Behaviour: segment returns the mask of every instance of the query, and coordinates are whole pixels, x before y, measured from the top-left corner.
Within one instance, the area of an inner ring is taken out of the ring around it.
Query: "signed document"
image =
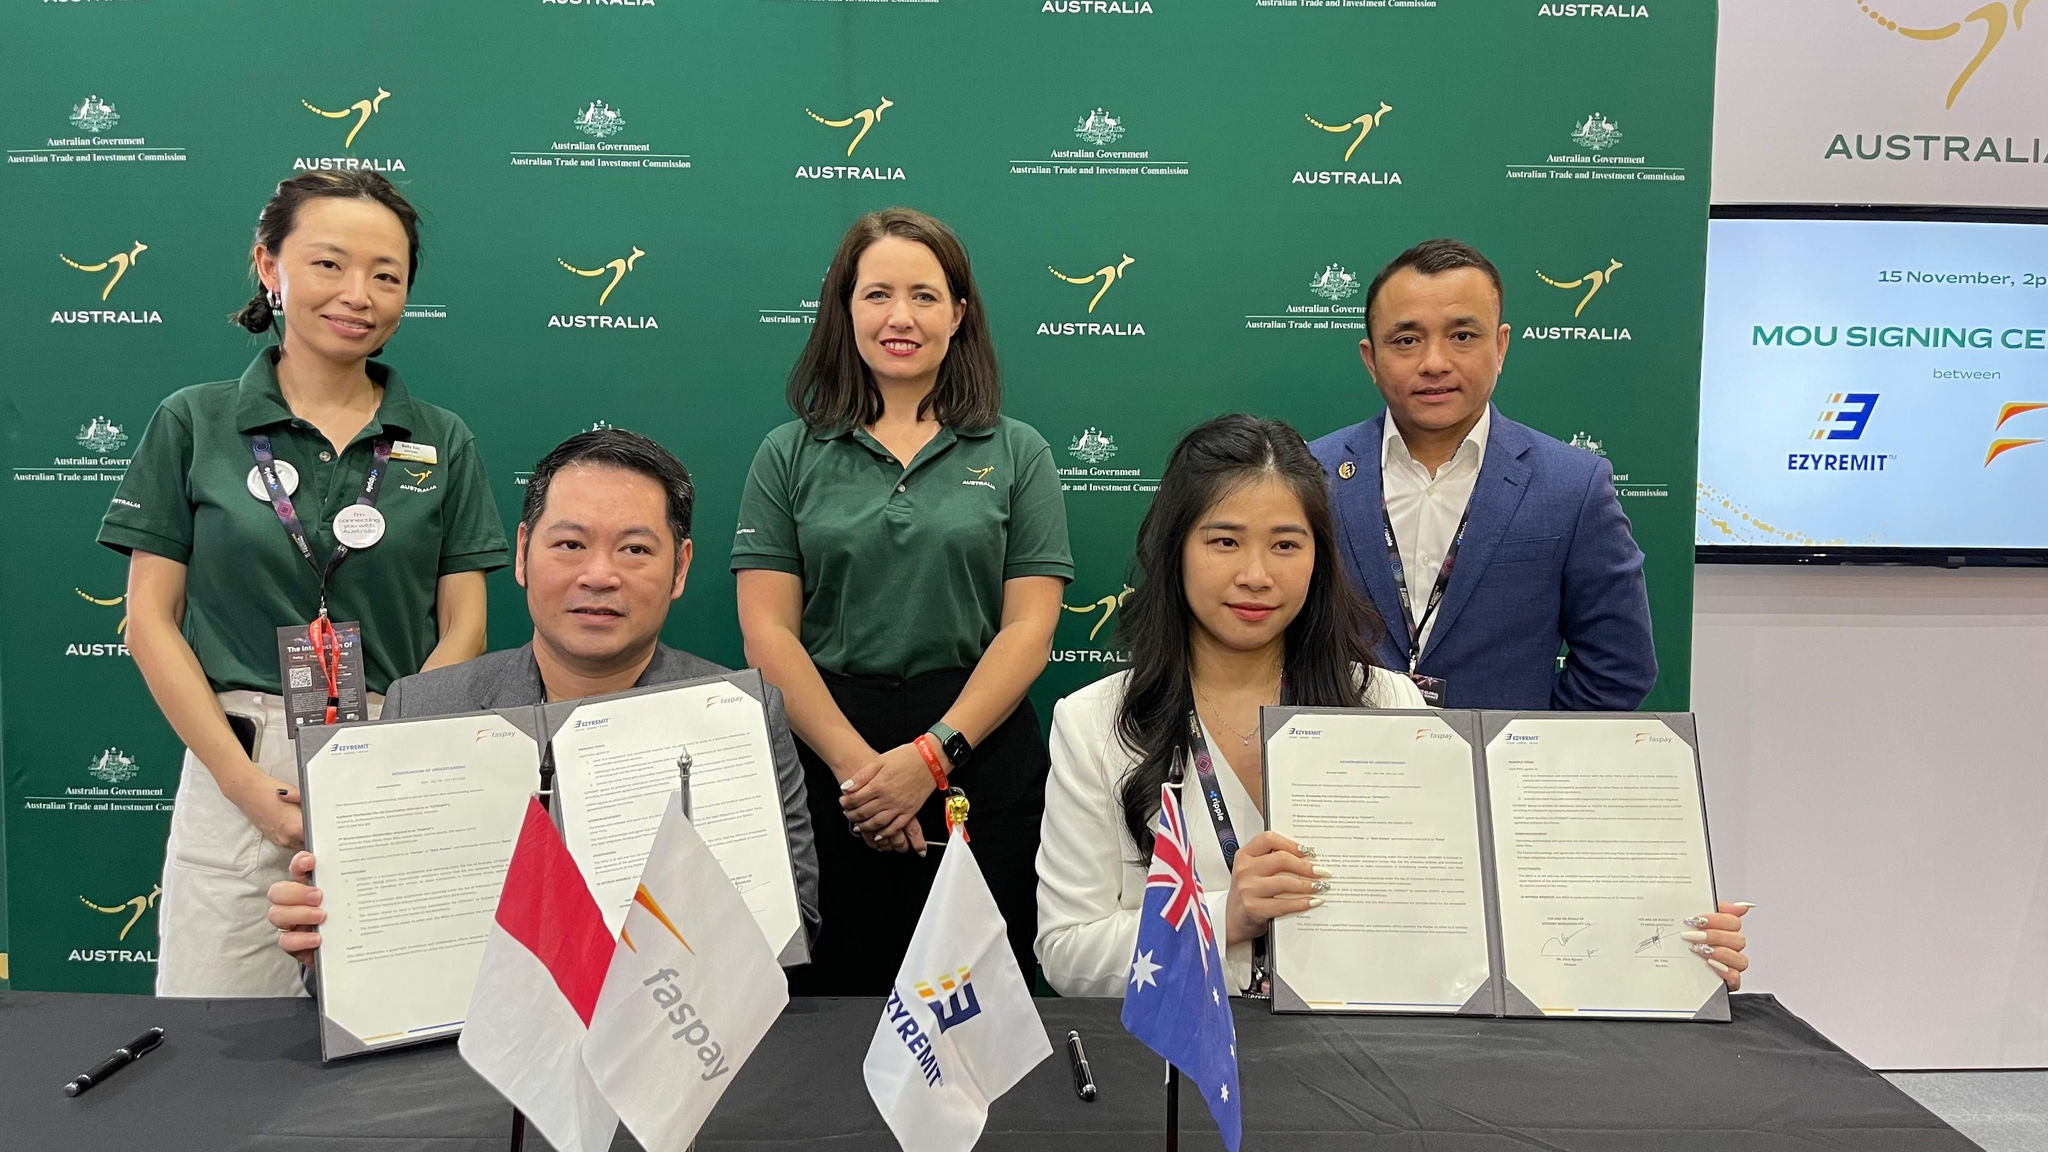
[[[526,727],[499,713],[306,729],[300,747],[306,845],[318,858],[317,877],[327,915],[316,969],[325,1059],[456,1034],[465,1019],[474,978],[525,807],[539,780],[540,745],[529,729],[539,718],[525,708]]]
[[[1688,718],[1651,715],[1597,716],[1485,713],[1486,759],[1505,981],[1528,1001],[1521,1010],[1543,1014],[1694,1018],[1724,984],[1681,940],[1684,919],[1716,908],[1699,771]]]
[[[552,741],[559,820],[567,847],[578,862],[611,931],[617,933],[626,916],[669,800],[682,783],[679,757],[689,757],[688,817],[739,892],[784,965],[808,960],[767,720],[765,690],[757,672],[745,671],[722,677],[546,706]]]
[[[1322,907],[1274,920],[1269,937],[1276,977],[1275,1000],[1311,1010],[1457,1013],[1480,995],[1473,1012],[1494,1014],[1494,999],[1486,994],[1490,963],[1472,743],[1440,714],[1425,712],[1333,712],[1297,715],[1270,734],[1266,745],[1265,804],[1268,828],[1316,848],[1316,862],[1333,872]]]

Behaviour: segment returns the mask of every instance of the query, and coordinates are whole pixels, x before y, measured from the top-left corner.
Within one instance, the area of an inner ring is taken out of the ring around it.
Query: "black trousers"
[[[946,834],[942,795],[934,792],[917,815],[930,849],[927,856],[873,850],[848,830],[836,777],[812,749],[798,739],[820,868],[820,931],[809,965],[788,971],[793,995],[884,996],[891,988],[942,859]],[[1009,941],[1028,985],[1035,973],[1036,891],[1035,865],[1050,757],[1028,699],[976,748],[969,764],[951,779],[970,798],[969,830],[975,857],[1007,925]],[[820,670],[826,685],[847,720],[878,753],[910,742],[941,718],[967,682],[970,670],[943,670],[908,679],[840,676]]]

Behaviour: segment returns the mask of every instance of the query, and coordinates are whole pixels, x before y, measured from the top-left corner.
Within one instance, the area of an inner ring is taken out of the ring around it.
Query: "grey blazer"
[[[386,694],[381,717],[400,719],[534,705],[545,702],[545,693],[530,642],[520,648],[489,653],[466,662],[394,680]],[[767,685],[767,718],[796,888],[807,936],[814,945],[819,927],[818,894],[819,872],[803,774],[787,720],[782,695],[773,685]],[[732,670],[658,643],[653,657],[635,687],[655,686],[722,674]]]

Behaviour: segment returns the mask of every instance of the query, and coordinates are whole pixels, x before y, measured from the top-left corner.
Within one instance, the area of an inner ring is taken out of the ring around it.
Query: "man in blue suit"
[[[1388,626],[1377,656],[1390,668],[1408,671],[1437,706],[1529,710],[1633,710],[1644,701],[1658,674],[1641,554],[1618,502],[1608,461],[1506,419],[1489,403],[1512,333],[1502,318],[1502,278],[1485,256],[1458,241],[1439,239],[1417,245],[1389,262],[1368,288],[1363,362],[1387,405],[1382,415],[1323,437],[1309,445],[1329,476],[1343,565]]]

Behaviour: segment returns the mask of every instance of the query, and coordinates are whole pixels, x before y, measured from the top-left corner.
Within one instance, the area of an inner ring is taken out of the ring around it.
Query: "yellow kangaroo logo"
[[[600,307],[604,306],[610,294],[627,272],[633,269],[637,259],[647,254],[635,246],[629,256],[611,260],[597,269],[586,270],[575,267],[558,258],[558,263],[567,270],[584,277],[597,277],[602,275],[608,270],[613,273],[612,279],[600,296],[598,303]]]
[[[1965,22],[1982,22],[1985,26],[1985,37],[1978,51],[1958,75],[1948,93],[1945,108],[1951,109],[1963,88],[2004,37],[2009,25],[2016,29],[2022,26],[2023,14],[2031,0],[2016,0],[2012,3],[1999,2],[1985,3],[1959,20],[1937,28],[1916,28],[1903,26],[1875,10],[1861,0],[1857,0],[1858,9],[1886,29],[1911,39],[1922,41],[1941,41],[1961,34]]]
[[[352,127],[344,141],[344,149],[352,147],[353,141],[372,114],[381,109],[381,102],[392,94],[379,87],[374,97],[359,100],[340,111],[327,111],[317,107],[302,99],[303,106],[320,116],[333,119],[345,119],[352,113],[359,114],[356,124]]]
[[[847,148],[846,156],[851,157],[858,145],[869,131],[881,118],[886,109],[894,103],[883,96],[876,107],[859,111],[847,118],[838,120],[826,119],[806,107],[807,114],[813,119],[823,125],[838,128],[851,126],[857,121],[861,123],[861,128]]]
[[[74,592],[88,602],[98,606],[109,607],[120,606],[125,600],[125,594],[109,599],[98,598],[91,595],[78,588],[74,588]],[[116,630],[117,635],[124,634],[127,618],[125,612]]]
[[[978,480],[986,481],[988,475],[994,471],[996,466],[989,466],[982,468],[975,468],[970,466],[966,469],[974,474]]]
[[[1377,112],[1363,114],[1348,121],[1335,124],[1326,124],[1317,120],[1312,116],[1304,115],[1305,120],[1316,127],[1330,133],[1347,133],[1355,124],[1359,129],[1359,133],[1344,153],[1344,161],[1349,162],[1358,146],[1387,113],[1393,110],[1391,106],[1382,101]]]
[[[1119,594],[1108,595],[1091,604],[1083,606],[1061,605],[1064,611],[1079,614],[1092,614],[1101,609],[1103,615],[1089,631],[1089,640],[1093,642],[1098,634],[1114,615],[1134,589],[1126,583]]]
[[[433,473],[432,468],[425,471],[416,472],[409,468],[404,468],[403,471],[412,478],[415,484],[424,484]]]
[[[1125,269],[1136,261],[1126,253],[1117,264],[1100,268],[1088,277],[1077,278],[1069,276],[1048,265],[1048,270],[1056,277],[1076,285],[1086,285],[1101,277],[1102,285],[1091,300],[1087,310],[1091,314],[1111,285],[1123,277]]]
[[[129,918],[120,931],[117,941],[123,941],[144,913],[156,903],[161,894],[161,886],[153,886],[151,893],[132,898],[114,906],[101,906],[79,895],[80,903],[97,912],[110,915],[118,915],[129,911]]]
[[[105,302],[115,286],[133,264],[140,254],[148,249],[148,245],[136,240],[129,252],[115,254],[100,263],[89,265],[81,264],[60,253],[60,260],[77,270],[89,273],[101,272],[112,266],[114,273],[104,287],[100,299]]]
[[[1576,319],[1590,301],[1611,279],[1614,273],[1624,266],[1622,262],[1610,258],[1610,264],[1604,271],[1596,270],[1570,281],[1560,281],[1549,278],[1539,270],[1535,273],[1541,281],[1553,287],[1568,290],[1577,288],[1583,285],[1590,285],[1585,297],[1580,301],[1573,314]]]

